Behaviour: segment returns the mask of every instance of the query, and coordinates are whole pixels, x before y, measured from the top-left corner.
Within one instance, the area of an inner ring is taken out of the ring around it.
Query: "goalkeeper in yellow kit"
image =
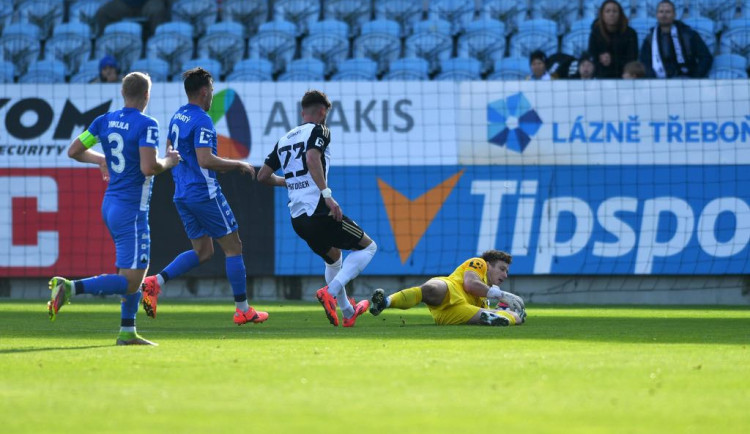
[[[506,326],[523,324],[526,316],[524,301],[516,295],[502,290],[498,287],[507,277],[512,258],[510,254],[496,250],[485,251],[480,257],[468,259],[457,268],[447,277],[433,277],[420,286],[404,289],[386,297],[384,289],[376,289],[372,296],[370,311],[372,315],[378,315],[387,308],[409,309],[422,302],[427,305],[437,325],[456,325],[460,324]],[[489,308],[488,299],[495,299],[507,307],[493,309]]]

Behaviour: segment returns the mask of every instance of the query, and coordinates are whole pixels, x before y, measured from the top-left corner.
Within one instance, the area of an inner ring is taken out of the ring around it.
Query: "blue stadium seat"
[[[70,83],[89,83],[93,81],[99,77],[99,59],[93,59],[82,63],[79,68],[77,73],[70,77]]]
[[[13,0],[0,0],[0,35],[4,28],[11,23],[13,16],[14,9],[13,8]]]
[[[245,37],[249,37],[257,32],[259,26],[266,21],[269,12],[267,0],[222,0],[222,19],[226,21],[233,21],[243,24],[245,28]]]
[[[4,60],[0,60],[0,83],[13,83],[15,74],[15,68],[13,63]]]
[[[519,24],[525,20],[528,10],[526,2],[514,0],[484,0],[482,5],[481,16],[499,20],[505,24],[506,34],[509,34],[518,29]]]
[[[162,59],[158,58],[143,58],[135,61],[131,66],[130,71],[133,72],[142,72],[147,73],[151,78],[152,82],[168,82],[170,67],[169,63]]]
[[[716,32],[721,31],[734,17],[736,9],[736,1],[718,0],[691,0],[690,9],[691,16],[696,12],[714,21],[716,25]]]
[[[26,73],[19,78],[19,83],[65,83],[65,65],[60,61],[52,59],[46,59],[33,62],[29,65]]]
[[[64,0],[24,0],[22,3],[18,4],[17,9],[20,16],[20,21],[32,23],[40,27],[40,39],[46,39],[52,34],[52,28],[61,23],[63,19],[64,11],[65,7]]]
[[[62,61],[66,66],[66,74],[69,75],[78,71],[79,67],[84,61],[88,60],[91,50],[90,28],[77,22],[70,22],[57,25],[54,29],[53,36],[45,43],[45,58],[52,58]]]
[[[390,63],[389,71],[384,77],[384,79],[394,81],[427,80],[429,79],[429,64],[425,59],[416,57],[409,57],[396,60]]]
[[[579,6],[578,2],[572,1],[550,0],[535,0],[532,4],[531,14],[532,18],[542,18],[551,20],[557,23],[558,34],[564,34],[566,29],[570,27],[573,22],[578,19],[579,13]]]
[[[103,35],[96,40],[94,57],[99,59],[108,54],[114,56],[118,61],[122,71],[126,71],[135,60],[141,57],[142,45],[142,28],[140,24],[132,22],[116,22],[105,27]]]
[[[589,24],[592,24],[594,20],[598,19],[598,15],[601,4],[606,0],[583,0],[581,20],[585,20],[589,21]],[[627,1],[625,5],[621,4],[625,12],[629,19],[633,17],[630,13],[629,1]]]
[[[379,0],[375,2],[375,13],[376,19],[386,19],[395,21],[399,23],[401,27],[401,33],[404,37],[410,35],[414,26],[417,22],[421,21],[423,12],[422,2],[411,0]]]
[[[214,59],[202,57],[186,61],[182,66],[181,71],[173,76],[173,81],[178,82],[182,82],[181,74],[186,71],[199,66],[209,72],[212,76],[214,81],[219,81],[220,77],[223,73],[222,66],[220,62]]]
[[[430,2],[428,11],[431,17],[445,20],[451,23],[452,28],[451,31],[454,36],[461,33],[468,24],[474,19],[475,11],[475,4],[474,0],[435,0]]]
[[[278,72],[283,70],[286,64],[290,62],[294,56],[296,48],[296,28],[294,24],[290,22],[281,20],[274,20],[274,21],[261,24],[257,34],[250,40],[249,47],[249,53],[250,57],[259,57],[268,59],[274,64],[274,72]]]
[[[519,26],[518,33],[511,38],[510,45],[510,50],[511,56],[528,57],[534,50],[540,50],[544,52],[549,56],[558,51],[557,36],[557,24],[553,21],[546,19],[532,19],[522,22]]]
[[[459,37],[458,44],[458,57],[469,57],[479,59],[483,61],[482,73],[486,72],[491,69],[494,62],[504,57],[506,47],[505,34],[505,25],[500,21],[487,17],[483,17],[478,20],[471,22],[466,28],[464,34]]]
[[[572,23],[568,32],[563,35],[560,52],[576,57],[580,57],[583,52],[588,50],[588,45],[592,22],[588,20],[579,20]]]
[[[192,58],[194,46],[193,45],[193,26],[185,22],[174,21],[161,24],[156,27],[154,34],[147,42],[146,53],[146,58],[158,58],[167,62],[170,66],[169,74],[172,75],[178,73],[183,63]]]
[[[39,42],[40,30],[36,25],[29,23],[12,23],[5,27],[0,38],[0,45],[2,48],[4,59],[10,61],[14,64],[16,74],[20,75],[26,72],[28,65],[39,57],[40,51],[40,40]]]
[[[525,80],[530,74],[530,68],[528,59],[519,57],[510,57],[500,60],[495,64],[494,71],[488,78],[492,80]]]
[[[637,34],[638,38],[638,46],[640,50],[644,41],[649,34],[649,32],[653,27],[657,25],[656,18],[652,17],[639,17],[637,16],[629,20],[630,27],[634,29]]]
[[[294,60],[287,65],[286,71],[278,79],[278,81],[286,82],[293,81],[323,81],[326,67],[322,61],[314,58],[304,58],[300,59]]]
[[[209,27],[217,21],[218,7],[216,1],[196,0],[178,0],[172,4],[171,12],[173,21],[182,21],[190,23],[195,30],[194,36],[199,37],[203,35]]]
[[[451,24],[445,20],[435,19],[425,20],[415,24],[413,34],[407,38],[405,46],[405,57],[422,57],[429,61],[432,73],[438,69],[440,60],[450,58],[452,53],[452,47]]]
[[[369,58],[354,58],[345,60],[337,65],[337,72],[332,78],[332,80],[339,81],[373,81],[377,80],[378,64]]]
[[[97,34],[97,25],[95,17],[97,12],[101,5],[105,3],[106,0],[77,0],[69,5],[68,20],[71,22],[78,22],[88,26],[90,30],[91,34]]]
[[[280,19],[294,23],[297,29],[297,37],[307,33],[309,25],[318,21],[320,14],[320,2],[317,0],[274,0],[274,19]]]
[[[480,73],[481,75],[482,64],[479,60],[471,58],[452,58],[440,61],[441,71],[436,77],[437,80],[464,81],[477,80],[481,79]]]
[[[387,68],[388,64],[399,57],[401,51],[400,26],[396,21],[384,19],[378,19],[365,23],[362,27],[361,35],[354,42],[354,57],[367,57],[376,61],[379,66],[379,73],[384,72]]]
[[[212,58],[220,61],[223,69],[225,73],[229,73],[237,62],[244,57],[245,48],[244,29],[241,24],[233,22],[221,22],[212,24],[207,28],[206,33],[198,42],[198,56]]]
[[[748,63],[746,58],[737,54],[719,54],[714,58],[711,70],[709,73],[709,78],[718,79],[748,79],[747,69]]]
[[[713,54],[716,48],[716,41],[715,30],[716,26],[714,21],[708,18],[700,16],[696,14],[691,14],[691,16],[682,20],[682,21],[698,33],[706,44],[710,52]]]
[[[738,54],[750,59],[750,19],[746,18],[739,18],[731,21],[726,29],[721,36],[720,52]]]
[[[236,64],[232,73],[228,75],[226,81],[230,82],[237,81],[272,81],[273,67],[272,63],[265,59],[245,59]]]
[[[324,18],[338,20],[345,22],[349,25],[351,36],[355,36],[359,34],[361,27],[370,20],[372,13],[370,0],[324,0]]]
[[[309,34],[302,42],[302,57],[314,57],[323,61],[327,67],[326,74],[332,72],[336,64],[348,57],[349,49],[349,26],[344,22],[336,20],[324,20],[310,24],[309,30]]]
[[[645,16],[656,17],[656,13],[658,4],[661,0],[637,0],[635,3],[635,10],[636,14],[640,14],[642,9],[645,9]],[[681,20],[686,8],[686,0],[671,0],[675,7],[675,19]]]

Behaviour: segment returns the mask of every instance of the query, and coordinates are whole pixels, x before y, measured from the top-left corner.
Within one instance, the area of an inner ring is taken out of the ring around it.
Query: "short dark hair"
[[[492,264],[498,261],[502,261],[510,265],[512,261],[512,256],[508,253],[503,251],[495,250],[489,250],[482,253],[481,258],[488,264]]]
[[[669,4],[674,12],[676,12],[676,7],[674,3],[670,0],[662,0],[657,4],[657,8],[662,4]]]
[[[326,109],[330,109],[332,105],[328,98],[326,94],[321,91],[315,90],[308,90],[302,98],[301,103],[301,107],[304,109],[311,106],[316,105],[322,105],[326,107]]]
[[[208,71],[200,67],[198,67],[185,71],[182,75],[184,83],[184,88],[186,93],[189,97],[193,95],[203,87],[208,86],[213,82],[213,77]]]
[[[529,58],[529,62],[530,64],[535,60],[540,60],[544,63],[546,64],[547,58],[546,54],[542,51],[540,50],[536,50],[531,53]]]

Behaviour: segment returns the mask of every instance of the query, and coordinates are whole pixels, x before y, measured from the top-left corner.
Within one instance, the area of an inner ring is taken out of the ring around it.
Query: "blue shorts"
[[[237,230],[238,225],[231,209],[226,199],[222,193],[218,192],[215,198],[204,201],[194,202],[179,200],[175,200],[175,205],[183,223],[188,238],[192,240],[200,238],[207,235],[215,239],[223,237]]]
[[[105,197],[102,203],[102,217],[115,244],[116,254],[115,266],[120,269],[145,269],[149,267],[150,253],[150,231],[148,223],[148,211],[141,211],[131,205],[126,206],[112,199]]]

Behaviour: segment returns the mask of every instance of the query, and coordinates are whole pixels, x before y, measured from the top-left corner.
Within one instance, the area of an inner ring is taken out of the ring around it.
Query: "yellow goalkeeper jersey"
[[[476,257],[467,260],[459,266],[446,278],[463,291],[463,296],[466,300],[466,301],[475,306],[484,307],[486,298],[484,297],[477,297],[470,294],[463,288],[464,275],[467,270],[470,270],[478,274],[482,281],[486,284],[488,284],[487,275],[487,264],[482,258]]]

